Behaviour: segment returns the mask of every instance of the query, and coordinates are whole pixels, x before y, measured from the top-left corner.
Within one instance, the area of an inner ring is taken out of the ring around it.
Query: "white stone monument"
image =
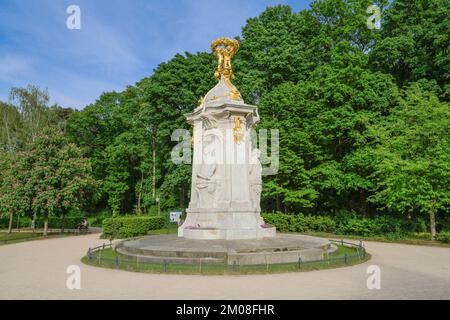
[[[266,225],[261,217],[260,198],[262,186],[262,169],[259,157],[259,151],[252,143],[251,130],[255,128],[259,121],[258,111],[256,106],[245,104],[239,92],[231,81],[234,77],[231,64],[231,60],[239,48],[238,41],[227,38],[221,38],[212,42],[211,49],[218,58],[218,69],[215,74],[218,83],[200,100],[199,105],[192,113],[187,115],[187,120],[193,127],[193,143],[194,147],[192,175],[191,200],[187,212],[186,220],[178,230],[178,236],[190,239],[224,239],[228,240],[243,239],[259,239],[277,236],[275,228]]]

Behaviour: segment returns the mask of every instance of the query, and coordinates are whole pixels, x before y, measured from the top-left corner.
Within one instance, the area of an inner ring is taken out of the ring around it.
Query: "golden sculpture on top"
[[[218,68],[215,73],[215,77],[218,81],[222,75],[224,78],[233,79],[235,78],[232,68],[231,64],[231,60],[237,52],[239,48],[239,43],[237,40],[224,37],[214,40],[211,44],[211,49],[214,55],[218,57]]]
[[[230,91],[230,98],[233,100],[241,100],[242,98],[239,92],[235,86],[230,81],[235,78],[232,68],[231,61],[234,56],[237,52],[240,46],[238,40],[232,39],[225,37],[215,40],[211,44],[211,49],[214,55],[218,57],[218,67],[215,73],[215,77],[219,82],[222,78]]]

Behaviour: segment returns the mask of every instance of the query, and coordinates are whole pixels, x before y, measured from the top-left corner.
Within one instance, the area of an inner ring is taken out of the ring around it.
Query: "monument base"
[[[265,224],[258,210],[246,209],[188,209],[186,221],[178,229],[178,236],[186,239],[207,240],[233,240],[256,239],[272,238],[276,236],[276,229]]]
[[[335,251],[337,247],[331,244],[328,240],[304,235],[278,234],[274,237],[257,240],[196,240],[176,237],[178,235],[166,235],[148,236],[135,240],[126,240],[117,245],[116,250],[121,256],[138,261],[153,263],[194,264],[203,264],[252,265],[263,264],[296,263],[300,260],[304,262],[321,260],[330,253]]]

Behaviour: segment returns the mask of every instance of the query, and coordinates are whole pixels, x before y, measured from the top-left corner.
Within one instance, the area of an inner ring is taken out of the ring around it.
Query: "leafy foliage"
[[[142,235],[146,235],[150,230],[155,230],[162,229],[166,224],[166,218],[162,216],[137,216],[133,217],[129,217],[109,218],[103,221],[103,234],[105,237],[118,238],[128,238]]]

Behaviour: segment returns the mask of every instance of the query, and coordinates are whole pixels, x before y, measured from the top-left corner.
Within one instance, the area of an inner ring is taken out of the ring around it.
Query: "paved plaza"
[[[96,233],[92,235],[33,241],[16,244],[0,246],[0,299],[222,299],[410,299],[450,299],[450,248],[370,242],[365,243],[368,252],[372,254],[372,260],[360,265],[336,269],[297,273],[243,276],[199,276],[147,274],[97,268],[81,264],[80,259],[86,252],[87,248],[104,243]],[[67,275],[66,270],[69,265],[79,265],[81,269],[81,290],[69,290],[66,286]],[[369,265],[378,265],[381,269],[381,290],[368,290],[366,284],[368,276],[366,270]]]

